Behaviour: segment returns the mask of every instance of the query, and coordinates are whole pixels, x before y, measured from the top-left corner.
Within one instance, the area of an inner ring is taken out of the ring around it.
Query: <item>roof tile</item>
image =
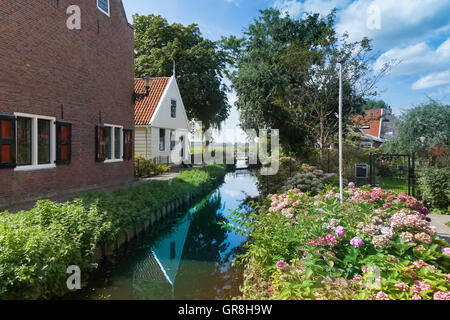
[[[364,116],[360,115],[354,117],[353,120],[357,126],[361,128],[360,130],[365,134],[380,138],[379,136],[380,130],[382,113],[382,109],[371,109],[373,110],[368,110],[364,111],[365,115]],[[364,125],[368,125],[371,127],[368,129],[363,129],[360,127]]]
[[[136,100],[135,105],[135,125],[149,125],[152,117],[155,112],[158,105],[169,83],[171,78],[167,77],[160,77],[158,78],[152,78],[149,91],[149,96],[140,98]],[[142,79],[135,79],[135,92],[138,94],[145,94],[145,81]]]

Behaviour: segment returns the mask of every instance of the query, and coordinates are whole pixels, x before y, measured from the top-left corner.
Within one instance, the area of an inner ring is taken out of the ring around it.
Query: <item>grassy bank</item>
[[[155,212],[174,200],[183,196],[189,192],[195,196],[201,195],[213,189],[225,174],[224,166],[210,165],[202,168],[184,172],[175,178],[170,185],[166,182],[145,183],[120,190],[113,193],[101,192],[93,192],[81,195],[65,203],[57,203],[49,201],[39,201],[33,209],[13,214],[6,212],[0,213],[0,299],[28,299],[38,296],[46,298],[66,293],[67,267],[73,265],[80,266],[82,273],[82,280],[86,281],[86,274],[97,266],[94,262],[94,252],[98,244],[106,244],[114,242],[118,236],[151,217]]]

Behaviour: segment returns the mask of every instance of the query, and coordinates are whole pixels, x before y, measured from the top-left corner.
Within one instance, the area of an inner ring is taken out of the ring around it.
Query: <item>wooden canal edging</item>
[[[94,253],[95,256],[102,259],[108,257],[112,255],[119,250],[125,245],[136,239],[137,237],[146,232],[149,232],[155,224],[160,222],[171,214],[175,212],[175,210],[180,208],[184,205],[189,203],[192,199],[192,193],[188,192],[185,196],[176,199],[168,204],[162,208],[153,213],[147,220],[141,223],[135,225],[134,227],[120,235],[115,241],[114,243],[106,245],[107,244],[99,244],[96,249]]]

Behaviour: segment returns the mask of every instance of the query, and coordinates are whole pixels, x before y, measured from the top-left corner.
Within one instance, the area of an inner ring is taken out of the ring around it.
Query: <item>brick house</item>
[[[0,2],[0,208],[17,203],[93,189],[128,183],[133,179],[133,147],[134,107],[132,98],[134,87],[134,41],[133,28],[129,25],[121,0],[19,0]],[[72,14],[67,9],[73,5],[79,6],[81,15],[81,29],[69,30],[67,23]]]

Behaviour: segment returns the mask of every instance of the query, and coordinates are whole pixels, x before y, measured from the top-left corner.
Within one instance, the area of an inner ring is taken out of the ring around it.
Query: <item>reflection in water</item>
[[[148,235],[141,241],[130,247],[118,263],[113,263],[103,267],[90,285],[90,289],[83,291],[82,296],[90,298],[133,299],[149,299],[153,300],[180,299],[228,299],[239,294],[239,286],[242,282],[242,270],[232,265],[232,261],[239,252],[246,238],[240,235],[221,227],[220,223],[226,222],[231,210],[245,207],[246,199],[258,196],[257,181],[248,170],[226,175],[223,185],[188,211],[179,215],[155,233]]]

